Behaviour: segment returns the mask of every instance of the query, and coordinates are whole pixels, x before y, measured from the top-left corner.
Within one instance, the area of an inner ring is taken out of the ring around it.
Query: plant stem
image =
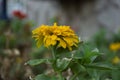
[[[52,54],[53,59],[56,59],[55,51],[53,47],[51,48]]]
[[[75,79],[79,74],[81,72],[77,72],[79,73],[74,74],[70,80],[75,80]]]
[[[59,80],[64,80],[63,75],[62,77],[62,72],[58,72],[58,74]]]
[[[99,74],[96,70],[94,71],[95,75],[94,73],[95,77],[95,80],[100,80],[100,78]]]
[[[54,47],[51,47],[52,55],[53,58],[56,62],[56,51]],[[61,71],[55,71],[59,74],[58,75],[59,80],[64,80],[64,76],[63,78],[62,73]]]

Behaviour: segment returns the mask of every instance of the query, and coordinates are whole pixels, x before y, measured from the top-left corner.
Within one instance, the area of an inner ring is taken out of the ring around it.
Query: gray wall
[[[29,17],[28,18],[36,23],[36,28],[39,25],[44,24],[48,24],[51,18],[56,17],[58,17],[60,25],[61,24],[66,24],[72,26],[72,27],[82,38],[82,39],[86,40],[88,39],[98,31],[102,27],[107,28],[108,32],[114,32],[118,30],[119,27],[120,29],[120,0],[97,0],[95,4],[88,4],[84,5],[84,6],[81,13],[79,14],[71,10],[70,15],[68,15],[59,7],[55,1],[49,1],[31,0],[21,0],[23,3],[25,7]]]

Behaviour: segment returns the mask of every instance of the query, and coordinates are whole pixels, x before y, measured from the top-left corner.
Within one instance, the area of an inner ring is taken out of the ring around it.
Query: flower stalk
[[[54,60],[56,59],[56,55],[54,47],[51,47],[51,52],[52,50],[51,54],[52,52],[52,56]]]

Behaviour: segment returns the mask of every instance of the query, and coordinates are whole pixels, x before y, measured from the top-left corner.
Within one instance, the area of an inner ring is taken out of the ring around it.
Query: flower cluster
[[[27,15],[24,13],[18,10],[14,10],[16,11],[13,11],[13,16],[18,17],[16,18],[22,19],[26,18]]]
[[[70,50],[72,50],[72,47],[75,46],[76,48],[79,42],[78,36],[76,35],[72,29],[70,29],[70,26],[58,26],[55,22],[53,26],[43,25],[41,25],[41,26],[32,31],[33,37],[37,41],[37,45],[39,48],[42,44],[43,45],[48,48],[48,47],[52,46],[61,47],[65,49],[68,48]]]
[[[116,51],[120,50],[120,43],[113,43],[111,44],[110,45],[110,50],[115,51]]]

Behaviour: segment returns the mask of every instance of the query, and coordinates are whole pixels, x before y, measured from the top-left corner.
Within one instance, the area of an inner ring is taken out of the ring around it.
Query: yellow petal
[[[66,44],[64,40],[60,39],[59,41],[59,45],[57,46],[60,46],[64,48],[65,49],[66,48]]]
[[[39,48],[42,44],[43,43],[42,39],[38,39],[40,40],[37,40],[37,47]]]

